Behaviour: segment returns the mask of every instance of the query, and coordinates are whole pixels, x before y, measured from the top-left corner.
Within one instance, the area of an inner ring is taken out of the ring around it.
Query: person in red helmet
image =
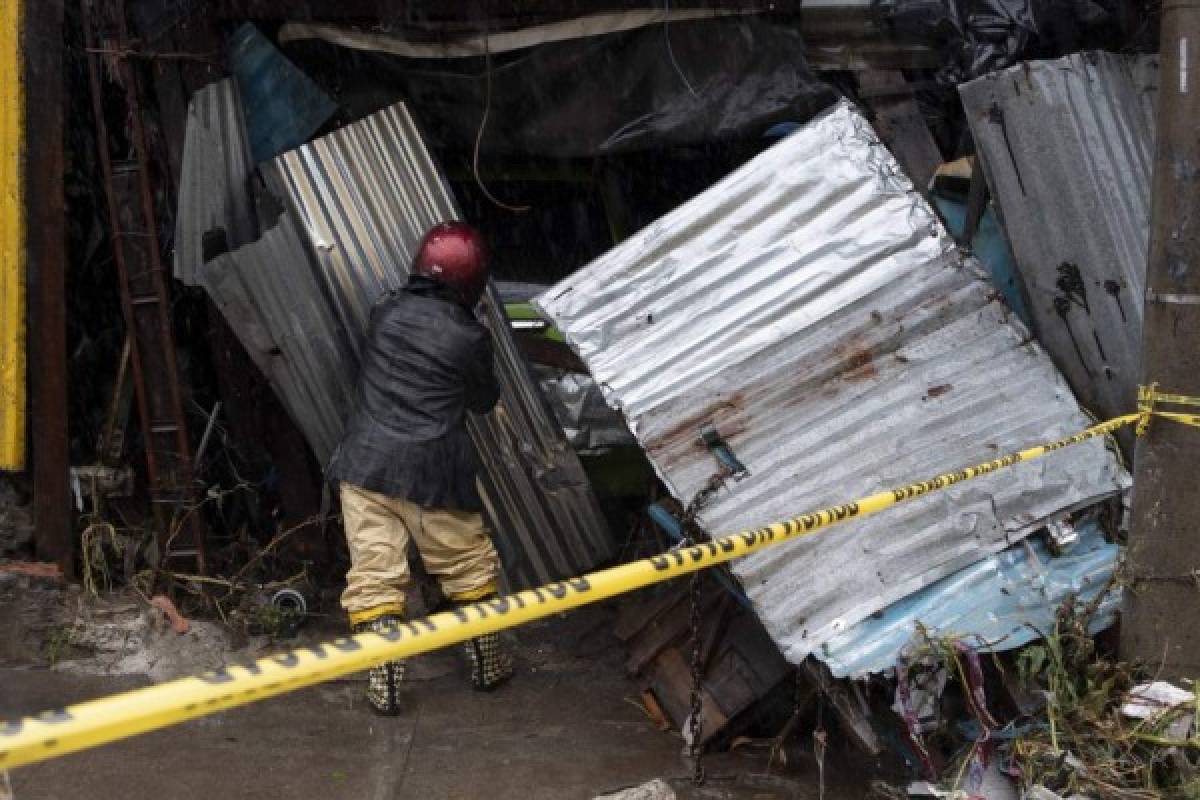
[[[338,485],[351,564],[341,601],[354,630],[384,632],[404,620],[406,587],[411,582],[406,550],[413,541],[427,571],[438,579],[447,599],[460,605],[496,595],[499,560],[481,515],[482,505],[476,487],[478,458],[465,426],[467,413],[485,414],[495,406],[500,392],[494,372],[490,334],[473,313],[487,284],[487,253],[480,233],[462,222],[447,222],[432,227],[418,246],[407,285],[384,296],[373,309],[363,346],[356,405],[327,473]],[[512,662],[495,633],[466,642],[474,688],[490,691],[512,675]],[[396,660],[370,670],[367,699],[382,714],[397,714],[405,663]]]

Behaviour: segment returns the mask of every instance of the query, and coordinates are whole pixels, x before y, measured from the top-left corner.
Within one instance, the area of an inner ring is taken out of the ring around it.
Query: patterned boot
[[[372,709],[379,714],[387,716],[394,716],[400,713],[399,693],[405,671],[406,663],[403,659],[384,663],[369,670],[366,697]],[[374,619],[355,625],[353,629],[355,633],[372,632],[385,632],[398,626],[400,622],[399,618],[388,613]]]
[[[473,688],[478,691],[492,691],[511,678],[514,672],[513,659],[498,634],[491,633],[468,640],[463,645],[471,665],[471,679]],[[493,594],[480,599],[481,603],[497,595]]]
[[[497,633],[491,633],[468,640],[464,645],[471,667],[471,679],[473,688],[478,691],[492,691],[511,678],[514,672],[513,659]]]

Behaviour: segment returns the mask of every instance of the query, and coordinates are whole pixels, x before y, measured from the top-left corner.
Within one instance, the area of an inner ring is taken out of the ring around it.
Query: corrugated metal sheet
[[[207,263],[198,278],[268,381],[322,463],[326,463],[341,437],[344,422],[353,399],[357,359],[347,331],[330,312],[324,297],[324,288],[292,215],[287,212],[257,241]]]
[[[353,396],[360,341],[372,306],[386,290],[403,285],[414,248],[424,232],[436,222],[460,216],[405,107],[401,103],[262,165],[268,185],[287,210],[259,241],[207,263],[201,278],[258,365],[263,369],[323,464],[340,439]],[[489,416],[472,418],[468,424],[485,466],[481,487],[509,581],[515,587],[524,587],[578,574],[613,556],[613,541],[580,463],[548,409],[512,337],[497,296],[490,289],[489,325],[494,334],[497,370],[503,389],[499,407]]]
[[[1087,53],[1050,61],[1030,62],[967,83],[959,89],[985,172],[1028,293],[1035,332],[1086,408],[1105,418],[1128,412],[1134,408],[1140,361],[1140,346],[1150,210],[1150,182],[1154,145],[1154,102],[1157,84],[1157,58]],[[1077,273],[1081,288],[1063,290],[1063,278]]]
[[[227,78],[198,90],[190,100],[177,205],[174,257],[174,276],[186,285],[196,285],[205,260],[206,238],[209,257],[253,242],[258,234],[249,185],[254,167],[247,140],[240,96],[235,79]]]
[[[816,653],[836,677],[860,677],[894,668],[901,651],[916,639],[919,624],[929,637],[960,636],[984,653],[1017,649],[1053,630],[1058,610],[1070,597],[1083,604],[1098,602],[1090,624],[1094,633],[1113,625],[1123,597],[1118,587],[1099,599],[1114,572],[1122,548],[1107,541],[1095,522],[1079,527],[1079,540],[1066,554],[1054,556],[1041,538],[1032,537],[939,581],[873,615],[825,643]]]
[[[715,425],[751,474],[729,483],[700,515],[709,531],[726,532],[767,523],[925,477],[1081,429],[1089,423],[1050,361],[996,296],[976,263],[961,254],[859,112],[842,102],[686,204],[652,224],[537,299],[619,408],[673,494],[688,502],[715,470],[715,460],[697,440],[704,426]],[[772,636],[793,664],[864,617],[1019,539],[1057,512],[1090,504],[1127,484],[1127,477],[1101,442],[1094,441],[900,506],[892,511],[749,556],[733,567]]]

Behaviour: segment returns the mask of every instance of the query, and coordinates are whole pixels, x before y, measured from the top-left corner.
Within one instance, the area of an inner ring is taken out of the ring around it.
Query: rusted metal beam
[[[24,3],[24,82],[28,98],[25,120],[26,141],[23,201],[27,218],[25,249],[30,285],[31,364],[37,365],[30,373],[35,524],[35,546],[38,557],[58,563],[67,577],[74,573],[69,484],[65,278],[64,120],[65,106],[64,87],[63,0],[38,0]]]

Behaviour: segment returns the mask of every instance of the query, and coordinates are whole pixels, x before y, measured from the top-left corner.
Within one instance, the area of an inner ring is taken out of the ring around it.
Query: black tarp
[[[956,84],[1027,59],[1053,57],[1090,48],[1121,48],[1145,37],[1144,25],[1149,16],[1140,11],[1133,0],[872,0],[873,9],[885,27],[900,39],[939,47],[945,55],[945,61],[938,74],[945,83]]]
[[[488,59],[424,61],[344,48],[311,40],[287,44],[287,52],[337,97],[352,119],[401,99],[413,106],[433,147],[472,151],[488,96],[487,63],[491,64],[491,97],[488,124],[479,149],[486,154],[581,157],[759,136],[772,124],[786,120],[804,121],[834,101],[836,93],[812,74],[805,59],[803,42],[798,31],[746,17],[674,23],[544,45]]]

